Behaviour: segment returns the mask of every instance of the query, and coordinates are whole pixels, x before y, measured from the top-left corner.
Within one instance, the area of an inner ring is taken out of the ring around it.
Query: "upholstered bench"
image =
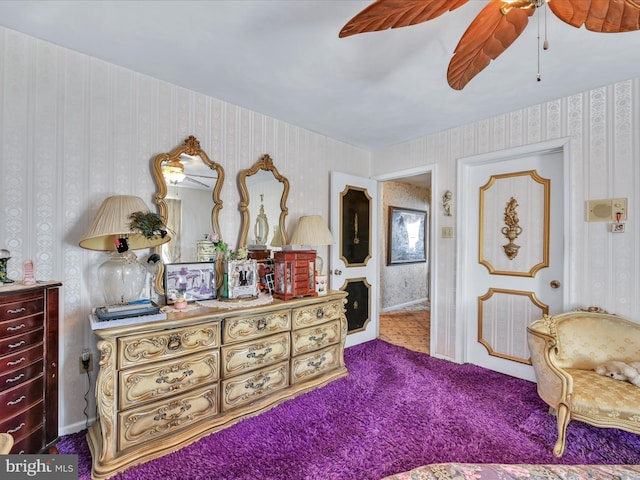
[[[617,428],[640,434],[640,388],[629,383],[597,374],[595,368],[606,361],[615,360],[627,362],[640,361],[640,324],[616,315],[596,312],[575,311],[554,316],[546,316],[530,325],[527,330],[531,359],[536,376],[538,393],[557,416],[558,438],[553,450],[554,456],[561,457],[564,451],[567,425],[573,419],[599,427]]]

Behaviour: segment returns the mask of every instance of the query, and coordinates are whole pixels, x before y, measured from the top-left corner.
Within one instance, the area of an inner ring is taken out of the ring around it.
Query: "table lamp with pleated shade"
[[[324,219],[319,215],[301,216],[297,225],[290,242],[290,245],[311,246],[311,247],[333,245],[334,241],[333,237]],[[317,271],[321,274],[323,270],[323,259],[317,255]]]
[[[98,277],[102,284],[107,305],[125,303],[140,299],[141,292],[144,288],[147,270],[143,264],[139,263],[136,256],[131,250],[152,248],[170,241],[170,235],[155,235],[148,237],[139,232],[130,230],[131,214],[138,212],[148,212],[148,208],[143,200],[136,196],[122,195],[110,196],[103,201],[90,228],[84,234],[80,243],[80,247],[92,250],[112,252],[111,256],[108,260],[98,267]]]

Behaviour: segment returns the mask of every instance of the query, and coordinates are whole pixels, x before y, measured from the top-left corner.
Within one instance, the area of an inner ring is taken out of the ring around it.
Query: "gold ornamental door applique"
[[[489,355],[525,364],[531,364],[526,338],[526,328],[532,322],[548,314],[549,307],[538,299],[534,292],[495,288],[490,288],[485,295],[478,297],[478,334],[477,341],[485,347]]]
[[[344,263],[346,267],[366,266],[371,256],[371,234],[370,230],[371,220],[371,198],[366,189],[348,185],[341,193],[340,202],[340,258]]]
[[[489,180],[479,191],[479,263],[485,266],[491,275],[507,275],[533,277],[541,269],[549,266],[550,199],[550,180],[542,177],[534,170],[525,171],[491,176]],[[526,199],[520,202],[516,198],[516,191],[518,199]],[[506,236],[508,243],[503,243]]]

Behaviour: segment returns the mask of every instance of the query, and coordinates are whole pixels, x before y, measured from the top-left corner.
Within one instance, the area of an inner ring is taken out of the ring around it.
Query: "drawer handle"
[[[15,361],[13,361],[7,362],[7,366],[12,366],[17,365],[21,363],[27,359],[25,357],[21,357],[21,358]]]
[[[16,314],[21,313],[27,310],[26,309],[25,307],[20,307],[22,308],[12,309],[8,310],[7,312],[10,314]]]
[[[26,374],[22,373],[21,374],[13,378],[9,379],[6,380],[6,383],[12,383],[17,381],[26,376],[24,375]]]
[[[157,415],[153,416],[155,421],[161,421],[178,422],[183,413],[184,413],[191,409],[191,404],[185,401],[184,401],[180,407],[178,413],[169,413],[163,409],[159,410]]]
[[[247,354],[247,358],[251,358],[262,359],[266,356],[271,352],[272,352],[272,348],[271,347],[267,347],[264,352],[260,354],[254,353],[256,352],[251,352]]]
[[[16,331],[26,327],[26,326],[23,322],[22,324],[17,326],[7,327],[7,331]]]
[[[8,430],[6,433],[12,434],[16,432],[21,429],[21,428],[25,426],[25,423],[23,422],[17,427],[13,429]]]
[[[169,342],[168,340],[167,348],[171,350],[178,350],[181,346],[181,339],[179,335],[175,334],[169,337]]]
[[[320,343],[321,342],[327,337],[327,333],[325,331],[320,338],[319,336],[319,338],[314,335],[313,335],[309,337],[309,341],[314,342]]]
[[[270,377],[269,376],[265,376],[261,382],[256,383],[253,381],[248,381],[246,385],[245,384],[245,389],[249,389],[258,390],[262,388],[270,381]]]
[[[325,362],[326,358],[324,356],[320,358],[318,362],[313,362],[311,359],[307,364],[307,366],[315,368],[319,368]]]
[[[26,399],[26,396],[22,395],[21,397],[16,400],[7,402],[7,406],[10,406],[15,405],[19,403],[23,400]]]
[[[181,382],[195,372],[191,369],[187,369],[183,371],[181,376],[176,378],[170,379],[168,375],[166,370],[162,371],[156,380],[156,383],[160,384],[164,383],[173,384]]]
[[[322,307],[318,307],[316,310],[316,316],[319,320],[320,319],[324,317],[324,310]]]
[[[258,331],[262,331],[266,329],[267,325],[267,320],[264,318],[260,318],[257,323],[257,329]]]
[[[9,348],[12,348],[11,349],[19,347],[25,344],[26,342],[24,340],[15,344],[11,344],[10,343]]]

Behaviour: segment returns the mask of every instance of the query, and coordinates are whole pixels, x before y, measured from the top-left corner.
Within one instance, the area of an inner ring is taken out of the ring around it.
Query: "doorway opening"
[[[380,256],[379,288],[380,292],[379,338],[390,343],[423,353],[430,354],[431,294],[431,249],[432,183],[430,170],[415,171],[401,172],[395,175],[379,179],[379,223],[382,227],[379,232]],[[424,239],[426,262],[388,264],[389,212],[390,207],[403,208],[426,212]]]

